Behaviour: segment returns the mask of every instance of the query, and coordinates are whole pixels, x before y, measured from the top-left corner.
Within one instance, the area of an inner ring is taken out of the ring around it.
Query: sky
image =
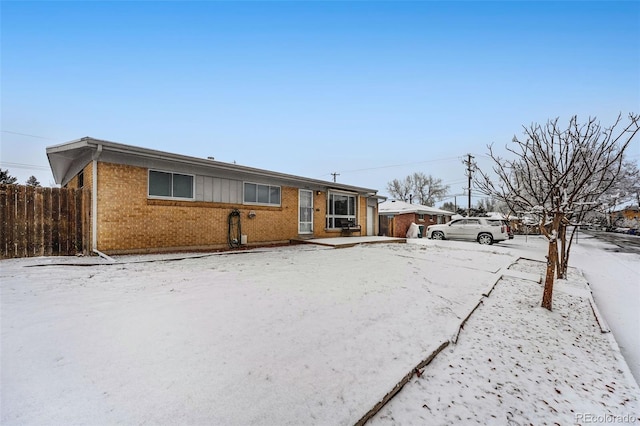
[[[640,3],[629,1],[497,1],[393,1],[263,1],[111,2],[1,1],[1,134],[0,167],[23,182],[33,174],[44,186],[53,185],[45,148],[86,136],[197,157],[203,157],[312,178],[336,181],[379,190],[385,196],[387,183],[418,171],[443,180],[460,205],[466,183],[464,157],[471,153],[482,170],[490,168],[487,144],[503,149],[526,126],[558,117],[565,123],[575,114],[583,121],[593,115],[607,126],[620,114],[640,113]],[[640,136],[627,151],[630,158],[640,160]]]

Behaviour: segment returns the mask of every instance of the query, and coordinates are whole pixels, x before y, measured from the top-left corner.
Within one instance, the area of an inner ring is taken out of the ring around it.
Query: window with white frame
[[[299,189],[299,228],[298,232],[301,234],[313,234],[313,191],[303,189]]]
[[[194,176],[190,175],[152,170],[149,170],[148,193],[149,197],[187,199],[192,200],[194,197]]]
[[[251,204],[260,204],[278,206],[281,204],[281,188],[277,186],[245,182],[244,185],[244,203]]]
[[[338,229],[342,227],[342,225],[349,222],[353,224],[357,224],[356,215],[356,207],[357,195],[334,192],[330,192],[328,197],[327,220],[327,229]]]

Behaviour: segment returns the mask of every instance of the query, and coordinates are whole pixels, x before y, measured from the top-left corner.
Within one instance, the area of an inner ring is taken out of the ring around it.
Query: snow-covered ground
[[[420,377],[416,376],[368,423],[374,425],[446,425],[459,424],[498,425],[619,423],[634,424],[640,421],[639,389],[626,369],[622,356],[611,350],[611,341],[596,322],[589,300],[590,292],[582,275],[572,269],[567,280],[560,281],[555,285],[553,313],[539,307],[542,286],[537,282],[506,276],[498,282],[494,290],[465,325],[457,344],[446,349],[425,369]],[[536,272],[537,277],[544,273],[544,263],[522,261],[513,266],[517,271]]]
[[[594,298],[607,323],[610,327],[631,370],[637,382],[640,383],[640,255],[629,253],[615,252],[611,250],[617,247],[591,236],[580,233],[578,243],[573,246],[570,260],[570,264],[582,270],[591,286]]]
[[[115,265],[98,258],[43,258],[0,261],[1,300],[1,424],[354,424],[406,374],[443,342],[449,340],[500,270],[521,256],[537,259],[544,258],[544,242],[535,237],[521,238],[490,247],[464,242],[415,240],[415,244],[366,245],[340,249],[304,245],[234,254],[195,255],[172,261],[168,255],[118,257]],[[570,344],[570,329],[592,331],[594,320],[581,308],[564,319],[565,304],[578,303],[559,292],[553,314],[538,308],[540,295],[535,283],[510,278],[501,280],[492,294],[470,319],[457,344],[445,350],[425,370],[425,376],[441,369],[431,367],[469,341],[483,341],[477,333],[500,335],[507,344],[507,329],[489,320],[472,327],[474,319],[490,311],[509,324],[517,313],[524,318],[518,335],[523,345],[548,338],[549,345],[540,345],[541,357],[526,356],[522,362],[535,361],[522,375],[542,374],[537,362],[555,356],[556,349]],[[595,346],[572,348],[570,356],[598,359],[612,405],[631,387],[620,372],[614,385],[606,380],[617,372],[615,358],[606,341],[590,335],[583,340]],[[593,393],[572,407],[597,413],[604,396]],[[583,375],[583,367],[574,361],[555,374],[562,381],[572,374]],[[468,392],[452,380],[440,393]],[[620,414],[637,403],[636,394],[620,408]],[[468,371],[465,376],[465,386],[481,381]],[[539,316],[545,317],[539,327],[523,326]],[[556,385],[564,397],[571,399],[570,388]],[[590,375],[584,385],[601,383]],[[530,386],[526,396],[536,396],[536,387]]]

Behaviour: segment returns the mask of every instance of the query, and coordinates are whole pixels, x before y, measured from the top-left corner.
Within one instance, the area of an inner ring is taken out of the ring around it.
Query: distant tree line
[[[8,169],[6,170],[0,169],[0,184],[17,184],[17,177],[11,176]],[[35,176],[31,175],[24,184],[28,186],[41,187],[40,183]]]
[[[469,209],[458,206],[452,202],[445,202],[441,207],[441,209],[453,212],[462,216],[467,216],[467,212],[471,217],[482,217],[486,216],[491,212],[498,212],[504,214],[509,214],[508,208],[505,204],[490,198],[486,198],[478,201],[477,204]]]

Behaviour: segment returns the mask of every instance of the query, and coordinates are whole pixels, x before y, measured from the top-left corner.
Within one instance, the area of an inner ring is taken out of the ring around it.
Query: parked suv
[[[495,218],[487,218],[488,221],[492,224],[498,225],[494,222],[497,222],[502,223],[506,228],[506,229],[509,239],[513,239],[514,237],[514,233],[508,220]]]
[[[465,218],[453,220],[445,224],[427,226],[427,238],[439,240],[448,239],[454,239],[473,240],[477,241],[481,244],[491,244],[509,239],[508,227],[503,220],[489,217],[465,217]]]

